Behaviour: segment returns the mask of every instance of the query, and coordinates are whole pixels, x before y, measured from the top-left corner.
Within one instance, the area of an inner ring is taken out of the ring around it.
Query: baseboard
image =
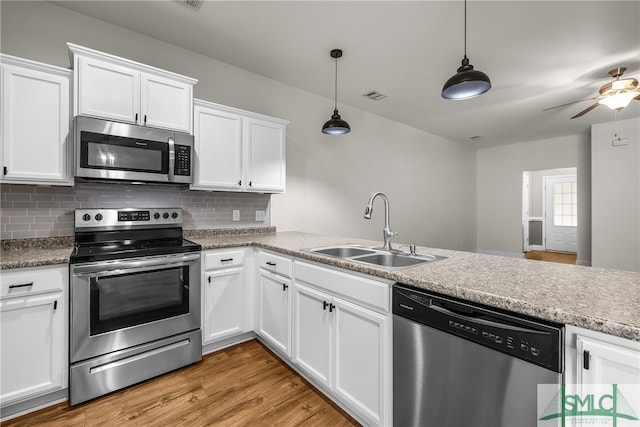
[[[68,389],[66,388],[60,390],[30,399],[5,406],[0,409],[0,422],[4,422],[11,419],[60,403],[64,402],[68,400]]]
[[[252,339],[256,338],[256,333],[252,331],[235,336],[219,341],[209,344],[203,345],[202,354],[204,355],[227,348],[240,343],[248,341]]]
[[[582,259],[578,259],[576,262],[576,265],[584,266],[588,266],[590,267],[592,265],[591,260]]]

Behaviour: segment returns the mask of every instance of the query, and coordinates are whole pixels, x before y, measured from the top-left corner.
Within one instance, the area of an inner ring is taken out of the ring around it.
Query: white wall
[[[522,173],[527,171],[572,167],[577,167],[579,224],[578,229],[578,263],[589,266],[591,259],[591,186],[590,141],[589,132],[585,134],[481,149],[477,152],[477,204],[478,252],[514,256],[522,256]]]
[[[386,191],[391,201],[391,226],[400,234],[396,241],[472,251],[476,246],[475,176],[476,172],[475,150],[347,106],[339,106],[342,116],[352,125],[353,133],[343,136],[328,136],[321,134],[320,129],[332,112],[332,100],[324,98],[128,30],[43,2],[3,2],[1,6],[1,51],[8,54],[65,67],[70,65],[66,42],[74,43],[200,79],[193,92],[199,98],[290,120],[287,132],[287,193],[271,197],[271,224],[282,230],[292,229],[381,240],[383,214],[381,205],[376,204],[373,219],[369,221],[362,219],[364,207],[371,191]]]
[[[640,119],[630,119],[616,122],[596,125],[592,126],[591,148],[592,152],[592,249],[593,265],[640,272]],[[612,140],[617,139],[616,135],[627,140],[628,145],[613,146]]]

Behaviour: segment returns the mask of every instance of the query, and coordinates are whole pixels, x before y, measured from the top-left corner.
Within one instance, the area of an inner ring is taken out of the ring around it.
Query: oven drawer
[[[203,252],[203,260],[204,270],[216,269],[243,265],[245,253],[243,250],[234,250],[230,251],[221,251]]]
[[[74,405],[143,381],[201,360],[202,354],[201,330],[193,331],[101,356],[80,363],[72,364],[70,368],[70,404]]]
[[[0,298],[6,298],[21,297],[55,291],[61,292],[66,288],[65,284],[68,280],[68,266],[63,266],[19,269],[13,270],[3,270],[0,288]]]
[[[278,255],[273,254],[268,252],[260,251],[258,257],[259,267],[266,270],[277,273],[284,276],[288,277],[292,277],[293,269],[293,264],[292,260]]]

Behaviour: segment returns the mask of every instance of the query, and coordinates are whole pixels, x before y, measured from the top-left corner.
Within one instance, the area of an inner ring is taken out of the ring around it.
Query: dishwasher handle
[[[470,314],[462,314],[444,306],[445,305],[432,299],[427,307],[427,308],[469,323],[473,323],[486,326],[497,328],[514,332],[522,332],[530,334],[549,334],[546,332],[534,329],[526,328],[520,326],[516,326],[503,322],[484,319],[470,315],[475,312],[471,309],[466,309],[464,310]]]

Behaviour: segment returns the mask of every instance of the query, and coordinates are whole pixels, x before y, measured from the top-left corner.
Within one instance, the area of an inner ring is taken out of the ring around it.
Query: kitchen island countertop
[[[303,249],[344,244],[360,244],[370,246],[380,246],[380,242],[358,239],[320,235],[300,232],[242,233],[225,234],[218,232],[190,234],[185,231],[185,237],[202,245],[203,250],[248,246],[254,246],[296,257],[387,279],[424,289],[556,322],[568,324],[633,340],[640,341],[640,273],[594,267],[587,267],[424,247],[417,247],[417,253],[445,256],[444,260],[404,269],[380,267],[308,252]],[[72,247],[30,248],[21,251],[2,249],[1,269],[68,263]],[[395,242],[393,248],[408,249]]]

